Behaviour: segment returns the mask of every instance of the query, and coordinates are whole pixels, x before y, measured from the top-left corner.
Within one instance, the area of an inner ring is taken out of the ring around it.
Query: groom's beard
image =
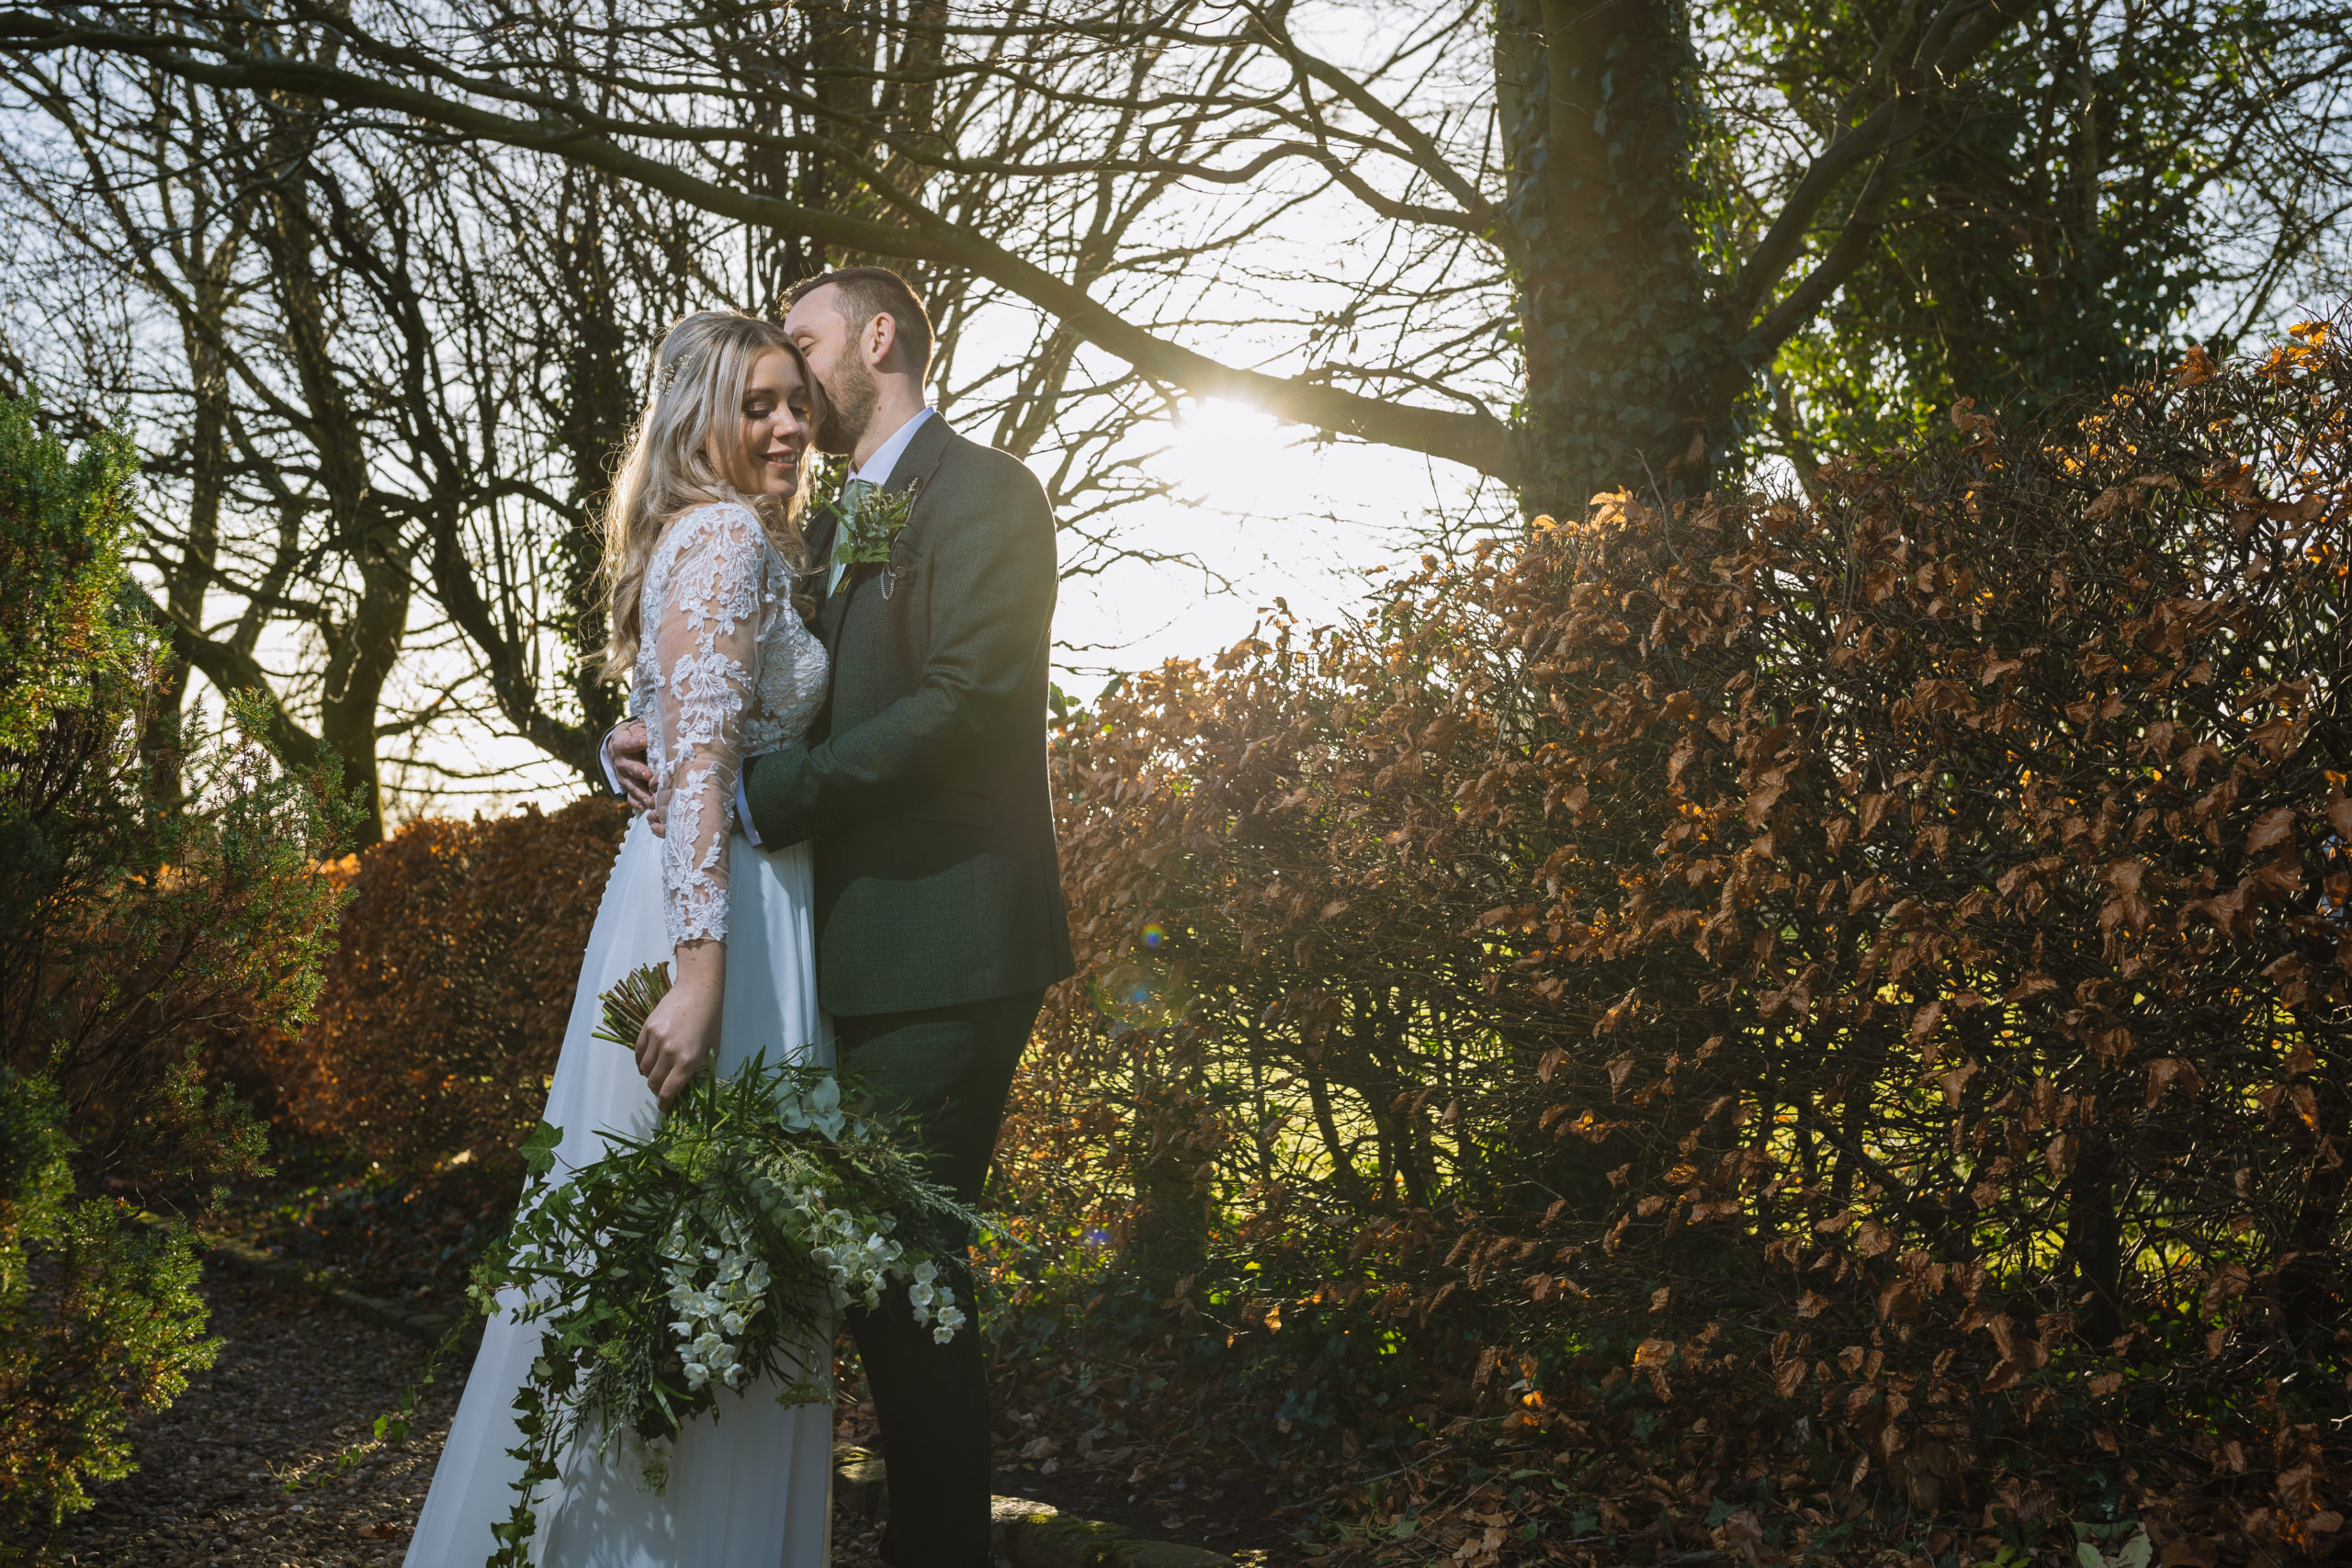
[[[817,447],[828,455],[850,457],[871,424],[878,399],[878,389],[868,366],[853,358],[840,368],[832,382],[821,385],[825,397],[825,413],[815,433]]]

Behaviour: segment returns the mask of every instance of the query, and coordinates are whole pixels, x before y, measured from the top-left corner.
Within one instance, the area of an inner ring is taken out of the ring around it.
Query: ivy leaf
[[[544,1178],[551,1169],[555,1161],[555,1155],[562,1137],[562,1129],[542,1120],[519,1150],[526,1170],[533,1179]]]

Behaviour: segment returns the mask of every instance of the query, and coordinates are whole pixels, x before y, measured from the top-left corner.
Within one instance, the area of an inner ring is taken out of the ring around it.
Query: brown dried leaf
[[[2176,1082],[2180,1083],[2187,1092],[2193,1094],[2202,1091],[2203,1080],[2192,1065],[2182,1058],[2167,1057],[2150,1062],[2147,1070],[2146,1107],[2153,1110]]]
[[[2291,840],[2297,821],[2297,811],[2291,807],[2279,807],[2265,814],[2255,822],[2248,833],[2245,848],[2248,854],[2257,853]]]

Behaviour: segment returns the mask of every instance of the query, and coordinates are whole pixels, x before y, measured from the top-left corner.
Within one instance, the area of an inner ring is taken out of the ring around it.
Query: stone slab
[[[1198,1547],[1149,1540],[1125,1528],[1064,1514],[1050,1505],[1031,1499],[998,1495],[991,1499],[991,1546],[995,1559],[1014,1568],[1235,1568],[1230,1558]],[[862,1518],[879,1518],[887,1497],[887,1470],[879,1457],[854,1445],[839,1444],[834,1449],[836,1501],[844,1502]]]

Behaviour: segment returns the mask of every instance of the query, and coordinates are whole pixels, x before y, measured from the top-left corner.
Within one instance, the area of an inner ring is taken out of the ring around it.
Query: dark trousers
[[[945,1346],[933,1342],[931,1329],[914,1324],[904,1292],[894,1293],[879,1310],[848,1315],[880,1427],[890,1506],[885,1551],[898,1568],[987,1568],[990,1561],[990,1407],[966,1236],[960,1238],[943,1272],[970,1321]],[[916,1126],[933,1179],[967,1203],[977,1203],[991,1160],[1013,1072],[1042,1004],[1042,990],[947,1008],[836,1019],[837,1055],[842,1068],[880,1098],[904,1105]]]

